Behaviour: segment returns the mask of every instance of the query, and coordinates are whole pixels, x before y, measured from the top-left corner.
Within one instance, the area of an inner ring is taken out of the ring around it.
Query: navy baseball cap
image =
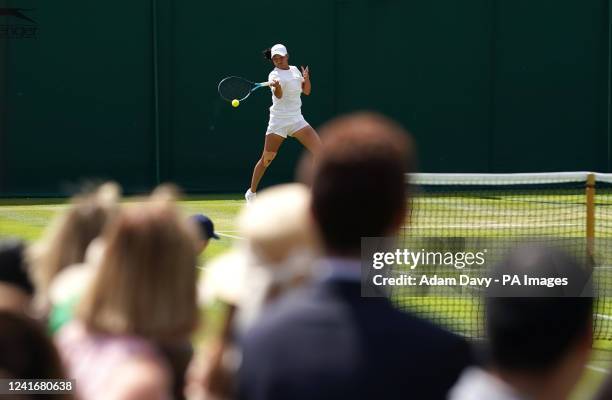
[[[202,239],[208,239],[213,238],[218,240],[219,236],[214,232],[214,225],[211,219],[206,216],[202,214],[196,214],[191,217],[194,222],[198,225]]]

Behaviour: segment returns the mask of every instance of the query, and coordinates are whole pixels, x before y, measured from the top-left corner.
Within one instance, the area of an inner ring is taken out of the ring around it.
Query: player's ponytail
[[[266,48],[262,53],[265,59],[269,60],[270,62],[272,59],[271,52],[271,48]]]

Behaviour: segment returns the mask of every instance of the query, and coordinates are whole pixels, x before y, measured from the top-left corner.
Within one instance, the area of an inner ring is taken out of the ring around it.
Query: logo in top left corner
[[[0,39],[36,39],[38,36],[39,30],[38,23],[32,18],[32,12],[36,9],[12,8],[0,8]]]

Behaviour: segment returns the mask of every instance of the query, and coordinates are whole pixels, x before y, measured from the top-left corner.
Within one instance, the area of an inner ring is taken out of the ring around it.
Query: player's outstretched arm
[[[301,67],[302,71],[302,75],[304,79],[303,83],[302,84],[302,92],[306,95],[310,95],[311,91],[311,84],[309,74],[309,68],[308,66],[304,67],[303,66]]]

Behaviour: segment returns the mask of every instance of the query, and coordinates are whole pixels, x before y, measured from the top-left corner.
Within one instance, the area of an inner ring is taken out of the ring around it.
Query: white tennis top
[[[301,116],[301,102],[302,84],[304,80],[301,73],[298,68],[294,66],[290,66],[288,70],[284,70],[277,68],[270,72],[268,77],[268,81],[277,80],[281,83],[283,94],[282,98],[278,99],[272,90],[272,105],[270,108],[270,118],[278,117],[283,118],[294,117]]]

